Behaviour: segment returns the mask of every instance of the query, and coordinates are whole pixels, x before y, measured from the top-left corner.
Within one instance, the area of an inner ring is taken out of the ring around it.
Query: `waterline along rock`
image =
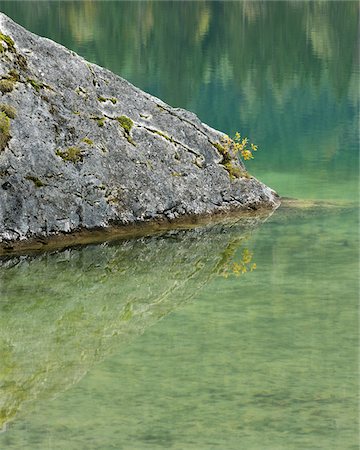
[[[58,44],[30,33],[3,14],[0,14],[0,89],[1,93],[0,110],[0,247],[11,247],[12,243],[37,238],[46,238],[63,233],[166,220],[171,221],[186,217],[208,215],[223,211],[274,208],[280,203],[274,191],[248,175],[242,163],[235,156],[231,163],[237,170],[230,174],[219,148],[223,134],[202,123],[193,113],[172,107],[135,87],[125,80],[105,69],[88,62],[73,52]]]

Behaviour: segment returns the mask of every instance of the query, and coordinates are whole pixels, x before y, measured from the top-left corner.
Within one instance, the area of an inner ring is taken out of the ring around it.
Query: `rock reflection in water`
[[[246,236],[265,218],[253,217],[231,224],[219,224],[187,231],[172,231],[161,237],[147,237],[115,243],[89,246],[34,256],[22,256],[0,259],[0,378],[0,429],[5,430],[8,423],[15,418],[21,409],[28,410],[34,400],[50,398],[77,383],[94,364],[120,345],[124,345],[131,337],[141,334],[145,329],[189,300],[216,275],[243,274],[255,268],[251,251],[246,248]]]

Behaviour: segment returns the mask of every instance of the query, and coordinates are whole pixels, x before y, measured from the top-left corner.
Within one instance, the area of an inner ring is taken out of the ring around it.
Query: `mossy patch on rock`
[[[45,186],[46,184],[44,183],[37,177],[29,175],[25,177],[27,180],[32,181],[37,188]]]
[[[9,79],[1,79],[0,82],[0,91],[4,94],[13,91],[15,85],[14,81],[13,81]]]
[[[133,140],[130,135],[130,132],[133,126],[134,125],[132,120],[128,117],[124,115],[123,115],[116,118],[120,125],[123,129],[125,133],[125,136],[129,143],[135,146],[136,146],[135,142]]]
[[[26,58],[22,55],[18,53],[15,47],[15,43],[13,39],[9,36],[5,34],[0,31],[0,54],[8,52],[12,53],[14,56],[14,61],[17,66],[22,70],[27,70],[28,67]]]
[[[64,161],[75,163],[80,162],[83,160],[83,154],[81,149],[77,147],[73,146],[61,151],[60,149],[56,150],[56,155],[60,156]]]
[[[90,118],[90,119],[95,120],[97,123],[99,127],[103,127],[105,123],[106,119],[106,117],[101,117],[93,116],[91,117]]]
[[[224,146],[218,142],[212,142],[212,145],[215,147],[222,157],[222,161],[220,163],[224,168],[228,172],[230,179],[241,178],[251,178],[249,174],[244,170],[240,169],[242,168],[235,164],[236,157],[232,155],[228,149]]]
[[[109,101],[113,104],[116,104],[117,103],[117,99],[114,97],[110,97],[112,98],[100,96],[98,97],[98,101],[102,102],[106,102]]]
[[[8,74],[6,78],[14,82],[16,82],[20,81],[20,76],[17,70],[13,69],[11,69]]]
[[[168,141],[170,142],[174,142],[173,138],[172,138],[161,131],[158,130],[154,130],[153,132],[158,135],[162,137]]]
[[[28,78],[27,81],[36,91],[37,92],[39,92],[42,87],[41,83],[40,83],[37,81],[33,79]]]
[[[133,121],[128,117],[124,115],[117,117],[116,119],[119,123],[122,128],[123,128],[125,132],[129,134],[133,126]]]
[[[10,132],[10,119],[6,114],[5,112],[0,112],[0,151],[3,151],[11,137]]]
[[[5,104],[1,103],[0,106],[0,111],[6,114],[6,116],[10,118],[10,119],[14,119],[15,118],[17,113],[15,108],[10,105]]]
[[[14,88],[16,83],[20,80],[20,76],[18,72],[14,69],[11,69],[8,74],[4,76],[0,80],[0,90],[3,94],[11,92]]]
[[[223,166],[227,171],[228,172],[231,179],[238,178],[251,178],[249,174],[245,171],[241,170],[241,168],[237,166],[235,166],[232,162],[228,162],[224,164],[222,164]]]
[[[15,44],[12,38],[9,36],[5,34],[0,31],[0,40],[3,50],[4,48],[3,43],[5,43],[8,49],[14,51],[14,48]]]
[[[46,88],[52,90],[52,88],[46,84],[38,80],[33,79],[28,77],[26,81],[37,91],[35,92],[40,92],[40,89]]]
[[[16,116],[16,109],[10,105],[4,104],[0,104],[0,151],[4,150],[7,144],[11,137],[10,132],[10,127],[11,123],[10,119],[14,119]]]
[[[93,141],[87,137],[85,137],[82,139],[82,143],[83,142],[89,145],[93,145]]]

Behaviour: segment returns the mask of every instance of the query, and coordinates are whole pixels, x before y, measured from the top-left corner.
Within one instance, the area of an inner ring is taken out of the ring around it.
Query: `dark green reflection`
[[[225,85],[231,80],[241,91],[246,83],[249,88],[256,88],[258,96],[266,91],[269,80],[279,89],[289,84],[297,85],[297,79],[305,83],[310,80],[314,86],[319,85],[324,71],[328,72],[330,84],[339,99],[348,91],[351,75],[356,65],[356,49],[358,33],[358,2],[273,2],[255,1],[233,2],[168,2],[146,1],[140,2],[90,1],[52,1],[0,2],[1,10],[34,32],[51,38],[69,47],[100,64],[128,77],[141,86],[155,85],[157,79],[167,89],[161,93],[170,103],[185,105],[192,100],[194,92],[200,84],[208,84],[218,79]],[[161,81],[164,76],[169,78],[169,83]]]
[[[359,2],[345,1],[280,2],[256,1],[195,1],[191,2],[143,1],[26,1],[20,2],[0,1],[0,9],[29,29],[64,44],[88,59],[110,69],[174,106],[180,106],[196,112],[203,121],[231,135],[238,130],[260,146],[255,162],[248,164],[250,170],[283,195],[312,198],[338,198],[346,194],[348,199],[358,195],[358,173],[359,73],[358,68]]]
[[[192,297],[217,274],[227,276],[236,271],[233,267],[243,267],[241,274],[255,268],[250,266],[252,254],[244,245],[245,235],[262,219],[250,218],[232,225],[222,225],[185,232],[171,232],[167,236],[138,239],[111,245],[92,246],[33,257],[19,257],[0,260],[0,429],[13,419],[26,402],[55,395],[78,381],[95,362],[132,336],[140,334],[149,326],[183,304]],[[240,254],[236,256],[237,249],[242,249]]]

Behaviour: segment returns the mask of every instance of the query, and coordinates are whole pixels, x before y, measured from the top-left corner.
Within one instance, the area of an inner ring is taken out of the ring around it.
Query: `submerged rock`
[[[0,109],[0,248],[15,242],[85,229],[94,229],[162,220],[171,221],[188,216],[210,215],[220,211],[274,208],[280,203],[274,191],[247,174],[244,165],[233,155],[226,163],[219,144],[224,135],[202,123],[195,115],[185,110],[172,108],[160,100],[138,89],[123,79],[107,70],[89,62],[59,44],[31,33],[0,13],[0,90],[2,94]]]

